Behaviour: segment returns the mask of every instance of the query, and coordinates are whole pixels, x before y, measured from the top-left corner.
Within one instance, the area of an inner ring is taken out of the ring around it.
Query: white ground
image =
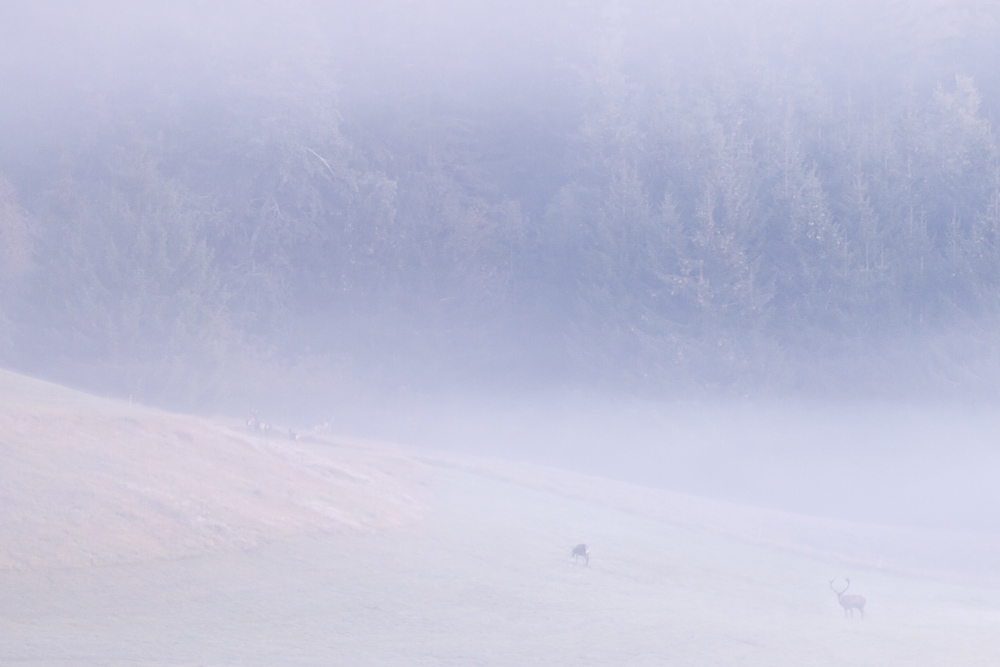
[[[719,665],[996,666],[1000,652],[1000,592],[855,570],[652,520],[462,472],[443,472],[434,510],[426,520],[379,534],[329,536],[284,540],[255,551],[102,568],[0,572],[0,664],[32,666],[163,665]],[[868,599],[866,620],[846,620],[826,582],[845,573]],[[582,539],[592,544],[590,568],[570,561],[569,548]]]
[[[547,469],[367,443],[260,437],[238,424],[174,415],[89,396],[0,371],[0,667],[391,665],[596,665],[941,667],[1000,665],[1000,588],[912,576],[914,572],[959,573],[964,581],[996,582],[996,539],[939,536],[815,519],[711,501]],[[866,619],[846,620],[827,581],[845,575],[868,601]],[[580,541],[592,545],[590,567],[570,561],[570,549]]]
[[[266,437],[241,423],[172,414],[124,402],[102,399],[0,370],[0,570],[98,566],[191,556],[259,546],[280,538],[311,533],[364,533],[415,520],[424,514],[422,466],[389,446],[290,440],[287,432],[277,431]]]

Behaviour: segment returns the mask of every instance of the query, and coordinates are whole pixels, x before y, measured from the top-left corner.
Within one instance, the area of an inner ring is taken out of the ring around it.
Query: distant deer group
[[[267,435],[271,430],[271,425],[268,423],[258,419],[256,412],[253,416],[246,421],[246,425],[249,430],[254,430]]]
[[[840,591],[836,590],[833,585],[835,580],[830,580],[830,587],[837,595],[839,604],[842,606],[845,612],[845,617],[849,616],[853,618],[853,610],[857,609],[861,612],[861,617],[864,618],[864,607],[866,603],[866,599],[860,595],[844,595],[850,585],[850,579],[846,579],[846,585],[844,589]]]
[[[264,435],[269,435],[272,430],[272,425],[259,419],[255,412],[253,416],[246,420],[246,425],[249,430],[258,432]],[[299,441],[301,437],[299,433],[289,427],[288,432],[288,438],[293,441]]]

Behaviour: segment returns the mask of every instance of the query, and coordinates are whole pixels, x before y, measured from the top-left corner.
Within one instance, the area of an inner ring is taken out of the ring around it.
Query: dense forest
[[[1000,97],[1000,5],[976,0],[895,2],[562,0],[504,3],[380,0],[363,3],[320,2],[167,4],[159,11],[123,3],[6,7],[0,56],[0,361],[6,366],[101,391],[187,408],[224,409],[273,395],[435,391],[453,387],[508,391],[580,386],[633,394],[997,395],[1000,385],[1000,156],[991,128]]]

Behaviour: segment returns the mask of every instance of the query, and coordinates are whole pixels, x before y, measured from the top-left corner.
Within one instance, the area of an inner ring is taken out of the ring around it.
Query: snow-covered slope
[[[0,541],[0,569],[87,566],[185,556],[257,546],[278,538],[318,532],[372,531],[415,519],[423,514],[421,467],[388,446],[376,448],[311,438],[292,441],[286,432],[264,436],[237,423],[174,414],[100,398],[0,370]]]

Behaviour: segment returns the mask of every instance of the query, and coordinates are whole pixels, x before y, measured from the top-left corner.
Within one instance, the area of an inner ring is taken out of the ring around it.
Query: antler
[[[831,579],[830,582],[830,588],[839,596],[843,594],[849,588],[850,584],[850,580],[846,578],[847,586],[841,591],[837,591],[833,586],[835,579]]]

